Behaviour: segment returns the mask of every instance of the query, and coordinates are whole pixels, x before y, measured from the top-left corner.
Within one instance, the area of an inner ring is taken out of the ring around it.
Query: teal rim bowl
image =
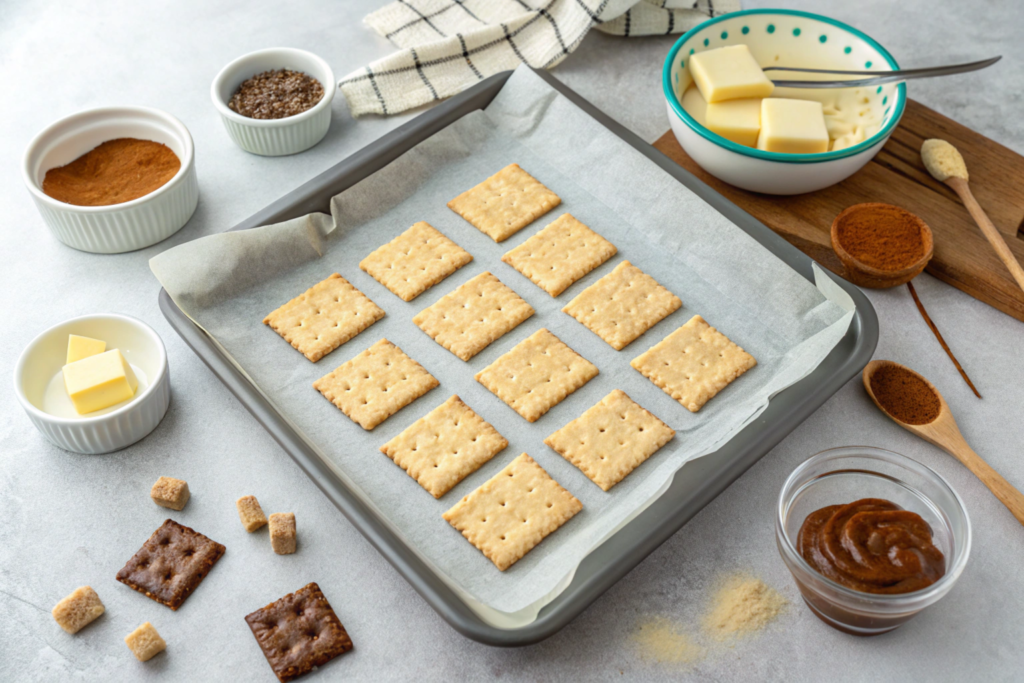
[[[765,151],[738,144],[715,133],[700,124],[683,108],[672,81],[672,70],[679,57],[679,52],[692,41],[703,39],[694,46],[693,50],[700,46],[706,49],[720,48],[728,33],[718,31],[713,27],[721,22],[745,16],[755,17],[760,15],[800,17],[827,23],[861,40],[879,53],[886,61],[890,69],[897,70],[899,65],[889,52],[876,41],[861,31],[835,19],[803,11],[778,9],[752,9],[725,14],[707,21],[692,29],[680,37],[669,52],[663,66],[663,92],[673,111],[694,132],[717,145],[744,156],[784,163],[813,163],[849,157],[870,148],[889,135],[898,123],[906,106],[906,83],[899,83],[896,89],[896,95],[885,116],[885,121],[877,133],[857,144],[840,150],[810,154],[793,154]],[[768,33],[774,33],[774,24],[768,24]],[[795,29],[793,35],[798,37],[800,29]]]

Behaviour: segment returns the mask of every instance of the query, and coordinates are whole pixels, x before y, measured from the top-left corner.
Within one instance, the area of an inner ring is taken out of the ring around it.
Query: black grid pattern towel
[[[609,34],[625,36],[661,35],[685,32],[708,18],[740,9],[739,0],[397,0],[364,18],[370,27],[402,49],[346,76],[339,83],[354,116],[370,113],[390,115],[454,95],[490,75],[517,67],[521,62],[536,68],[552,68],[575,50],[591,27]]]

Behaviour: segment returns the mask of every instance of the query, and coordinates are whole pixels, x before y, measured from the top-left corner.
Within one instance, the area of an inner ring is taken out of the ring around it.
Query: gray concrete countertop
[[[0,347],[0,508],[0,679],[5,681],[236,680],[270,681],[274,678],[241,617],[312,580],[319,582],[351,634],[357,648],[308,680],[772,680],[1017,680],[1024,665],[1024,592],[1024,528],[957,462],[890,423],[871,405],[858,381],[852,381],[752,469],[566,628],[538,646],[498,650],[466,640],[444,623],[323,496],[167,325],[157,307],[158,284],[148,270],[148,258],[176,244],[222,231],[409,118],[351,120],[339,95],[329,136],[311,152],[273,160],[249,155],[232,145],[209,101],[209,83],[221,66],[246,51],[277,45],[301,47],[323,56],[340,76],[393,49],[360,22],[385,0],[150,3],[112,0],[81,4],[6,0],[0,21],[0,67],[4,84],[4,125],[0,127],[0,256],[0,309],[4,321]],[[939,471],[965,499],[974,525],[973,554],[959,583],[944,600],[894,633],[872,639],[857,639],[826,628],[803,606],[774,546],[772,509],[782,481],[799,462],[824,448],[864,443],[902,452]],[[150,105],[178,115],[194,136],[202,201],[190,224],[170,239],[146,250],[117,256],[97,256],[68,249],[51,238],[21,182],[20,158],[31,137],[49,122],[81,109],[110,104]],[[155,433],[126,451],[104,456],[79,456],[55,449],[29,424],[9,388],[14,364],[25,344],[40,331],[69,317],[108,310],[140,317],[156,329],[168,348],[173,390],[171,409]],[[985,398],[974,399],[918,315],[905,289],[868,293],[882,321],[877,357],[906,362],[934,381],[945,394],[970,444],[1012,483],[1023,489],[1024,325],[924,274],[916,284],[931,314]],[[1018,117],[1024,85],[1019,46],[1024,30],[1024,5],[1017,2],[843,0],[757,2],[746,5],[780,5],[820,12],[855,25],[879,40],[907,67],[1004,54],[1001,65],[980,74],[910,84],[911,96],[1022,153],[1024,130]],[[147,499],[149,486],[162,474],[188,480],[194,498],[175,518],[225,544],[229,552],[184,607],[174,613],[115,582],[114,574],[167,515]],[[668,128],[660,93],[660,64],[674,38],[620,39],[594,33],[555,73],[558,78],[651,142]],[[792,605],[771,627],[685,666],[644,659],[632,637],[639,623],[657,615],[694,630],[721,572],[750,571],[781,591]],[[300,550],[293,556],[275,557],[262,534],[245,535],[236,519],[234,499],[256,493],[266,510],[296,512]],[[93,585],[107,606],[106,615],[74,637],[59,630],[48,612],[57,601],[83,583]],[[168,652],[143,665],[134,660],[121,639],[148,619],[168,641]]]

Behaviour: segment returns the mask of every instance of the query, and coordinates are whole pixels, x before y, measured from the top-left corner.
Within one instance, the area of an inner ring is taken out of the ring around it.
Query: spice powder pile
[[[256,119],[280,119],[294,116],[308,110],[318,103],[324,97],[324,89],[319,81],[305,73],[284,69],[263,72],[243,82],[228,102],[228,107],[240,115]]]
[[[926,382],[913,373],[898,365],[881,365],[870,376],[870,385],[875,398],[885,411],[898,420],[907,424],[920,425],[931,423],[938,417],[941,410],[941,404],[937,395]]]
[[[852,257],[869,266],[885,271],[895,271],[909,266],[920,260],[925,254],[924,238],[915,216],[895,206],[883,205],[874,205],[863,210],[854,212],[842,219],[837,228],[837,237],[840,244]]]
[[[704,626],[705,632],[715,640],[720,641],[762,629],[775,619],[785,607],[788,602],[781,594],[755,577],[743,574],[736,574],[726,578],[714,596],[712,608],[705,618]]]
[[[181,167],[181,162],[175,153],[166,145],[153,141],[130,138],[119,138],[105,142],[66,165],[47,170],[42,185],[43,192],[58,201],[79,206],[104,206],[124,203],[144,196],[158,189],[172,179]]]

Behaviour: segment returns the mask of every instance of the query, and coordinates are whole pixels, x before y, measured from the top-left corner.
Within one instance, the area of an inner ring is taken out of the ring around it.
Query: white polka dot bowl
[[[323,59],[307,51],[291,48],[270,48],[243,55],[225,66],[215,78],[211,87],[212,100],[231,139],[245,151],[262,156],[279,156],[295,154],[313,147],[324,138],[331,124],[332,112],[331,104],[338,88],[333,72]],[[244,81],[264,71],[286,69],[302,72],[318,80],[325,91],[322,99],[311,108],[294,116],[278,119],[255,119],[238,114],[227,105],[230,99]]]
[[[729,45],[746,44],[762,68],[773,65],[840,70],[898,70],[897,61],[874,39],[846,24],[830,18],[801,11],[753,9],[713,18],[681,36],[669,53],[663,66],[663,90],[672,131],[687,154],[708,173],[734,186],[751,191],[776,195],[792,195],[815,191],[837,183],[854,174],[874,157],[887,141],[904,113],[907,96],[904,82],[866,88],[834,90],[776,89],[773,97],[810,97],[843,96],[842,104],[851,108],[841,115],[869,122],[845,140],[847,146],[816,154],[790,154],[771,152],[741,145],[712,132],[682,107],[681,98],[693,81],[687,66],[690,55]],[[798,80],[809,79],[813,74],[768,72],[773,78]],[[830,121],[830,134],[835,132]]]

